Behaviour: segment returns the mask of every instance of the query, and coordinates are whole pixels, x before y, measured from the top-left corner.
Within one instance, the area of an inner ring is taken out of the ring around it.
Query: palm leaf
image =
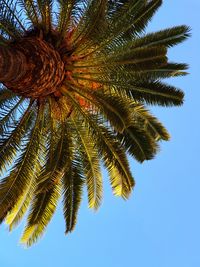
[[[63,121],[63,125],[61,128],[61,136],[55,148],[53,157],[48,156],[48,159],[44,169],[41,174],[37,179],[37,185],[34,193],[35,197],[32,201],[32,206],[28,218],[28,223],[22,237],[21,242],[29,246],[37,240],[43,233],[51,219],[55,211],[61,192],[61,180],[68,168],[70,157],[70,139],[68,127],[67,123]],[[30,229],[34,229],[33,233]],[[52,145],[54,146],[54,142]]]
[[[71,120],[72,120],[77,133],[77,144],[78,142],[77,148],[79,151],[82,164],[83,172],[86,178],[87,185],[88,197],[89,208],[93,208],[97,210],[100,205],[102,198],[102,179],[99,162],[98,153],[93,140],[87,131],[86,128],[75,120],[74,120],[72,116]]]
[[[9,226],[10,231],[19,224],[28,208],[31,201],[33,197],[33,193],[36,187],[36,178],[39,174],[41,170],[43,163],[45,154],[46,130],[44,126],[43,110],[40,108],[38,116],[34,128],[31,133],[30,141],[26,149],[26,153],[29,154],[28,163],[24,160],[24,164],[26,169],[23,170],[24,166],[21,166],[20,175],[22,175],[23,171],[27,171],[28,175],[28,180],[26,177],[26,181],[23,185],[24,189],[17,201],[15,205],[8,214],[6,218],[6,222]],[[31,169],[31,165],[33,166]]]
[[[55,184],[53,188],[52,188],[47,192],[40,194],[36,195],[34,199],[32,201],[32,205],[30,213],[28,219],[28,224],[25,229],[21,238],[21,243],[25,244],[26,246],[30,246],[34,243],[41,237],[44,232],[45,229],[52,217],[54,213],[60,197],[60,183],[56,184]]]
[[[20,7],[25,11],[27,18],[31,21],[34,26],[38,26],[39,24],[40,18],[39,14],[38,5],[37,7],[34,0],[18,0],[19,2]]]
[[[1,136],[0,141],[0,170],[1,174],[5,170],[7,165],[12,163],[14,158],[19,150],[21,149],[20,145],[23,138],[32,125],[32,121],[34,117],[34,111],[32,108],[33,104],[32,101],[26,111],[21,118],[20,122],[16,125],[14,126],[14,130],[9,129],[9,130],[5,135]]]
[[[52,10],[53,0],[37,0],[37,6],[41,16],[42,21],[41,22],[41,26],[44,28],[45,32],[46,33],[47,33],[51,30],[52,26]]]
[[[23,35],[21,34],[26,31],[26,30],[22,22],[21,16],[17,10],[17,4],[15,1],[11,0],[7,1],[5,0],[1,0],[0,3],[1,8],[0,11],[0,28],[3,32],[4,33],[8,34],[11,37],[17,38]]]
[[[74,22],[71,20],[73,15],[73,11],[76,10],[78,3],[82,1],[70,0],[67,1],[63,0],[58,0],[59,5],[59,9],[60,11],[58,17],[58,29],[60,33],[62,38],[63,38],[67,31],[70,27],[73,27],[72,23]]]
[[[91,0],[83,15],[82,14],[82,18],[77,26],[76,33],[73,37],[73,43],[77,51],[80,53],[84,46],[84,49],[91,47],[91,45],[94,45],[97,40],[98,37],[98,41],[100,37],[99,32],[102,31],[102,27],[104,26],[105,16],[105,12],[107,1],[108,0],[101,0],[97,1],[95,0]],[[89,44],[88,46],[88,42],[89,40]],[[91,42],[92,39],[92,44]]]
[[[148,160],[152,159],[155,155],[158,149],[158,145],[156,144],[155,139],[153,139],[149,133],[140,127],[138,127],[137,121],[136,123],[130,126],[124,130],[123,134],[118,133],[117,137],[122,144],[126,151],[128,151],[134,158],[140,162],[143,162],[144,160]]]
[[[2,106],[2,100],[3,102],[3,103],[8,100],[16,97],[16,93],[15,95],[12,91],[7,90],[4,86],[3,87],[1,83],[0,86],[0,109]]]
[[[148,68],[139,70],[135,70],[131,68],[129,70],[128,68],[124,69],[123,70],[124,74],[125,72],[127,77],[128,78],[133,80],[133,76],[135,80],[148,80],[146,81],[153,80],[157,80],[165,78],[181,76],[187,75],[189,73],[185,71],[189,68],[188,67],[187,64],[181,63],[183,64],[173,63],[169,63],[163,64],[159,66],[152,66]]]
[[[0,124],[0,136],[2,136],[4,132],[8,131],[9,127],[13,125],[15,122],[16,114],[17,110],[19,113],[20,109],[20,107],[23,103],[24,101],[25,100],[21,98],[16,102],[15,100],[13,104],[10,100],[9,103],[9,104],[4,105],[4,108],[2,112],[1,111]]]
[[[82,172],[80,169],[79,162],[76,161],[76,159],[73,159],[63,178],[63,198],[64,212],[64,216],[66,224],[66,229],[65,233],[67,234],[69,232],[73,231],[74,228],[76,223],[78,210],[80,206],[81,199],[82,193],[83,180],[82,176]]]
[[[128,94],[130,96],[134,99],[138,101],[145,102],[148,104],[151,104],[165,106],[173,106],[171,105],[177,106],[182,104],[184,95],[182,91],[179,89],[175,87],[156,81],[157,82],[145,82],[138,84],[132,84],[131,87],[127,88],[128,89],[124,88],[124,89]]]
[[[155,46],[161,46],[172,47],[182,42],[190,36],[190,29],[188,26],[182,25],[183,26],[179,26],[170,28],[160,31],[153,33],[147,34],[143,37],[137,38],[132,41],[128,46],[132,46],[130,47],[133,48]]]
[[[134,20],[131,25],[133,25],[126,30],[124,36],[123,34],[123,38],[128,38],[129,40],[131,36],[137,34],[135,33],[140,33],[145,30],[146,27],[148,23],[151,19],[155,13],[162,4],[162,0],[152,0],[148,1],[143,1],[143,3],[144,3],[142,7],[139,11],[140,12],[136,13]]]
[[[134,103],[132,105],[132,111],[133,121],[138,124],[141,128],[142,129],[149,133],[156,141],[161,140],[166,140],[166,141],[170,139],[170,135],[169,134],[165,128],[158,120],[158,119],[151,115],[148,110],[144,108],[145,107],[140,104]]]
[[[28,144],[26,145],[24,150],[18,159],[10,175],[3,179],[0,185],[0,204],[2,208],[0,213],[0,217],[2,220],[2,216],[7,213],[10,209],[14,207],[20,197],[29,185],[31,180],[34,179],[33,176],[35,177],[35,167],[38,166],[37,156],[38,152],[40,146],[39,137],[41,138],[41,132],[40,132],[42,125],[42,121],[41,115],[43,115],[43,111],[39,110],[33,130],[30,131],[28,138]]]

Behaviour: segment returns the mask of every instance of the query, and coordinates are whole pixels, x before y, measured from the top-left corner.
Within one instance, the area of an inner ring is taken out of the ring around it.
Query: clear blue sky
[[[151,31],[175,25],[186,24],[192,28],[192,38],[170,51],[170,58],[175,61],[186,62],[190,64],[190,76],[174,79],[172,83],[184,89],[186,94],[184,107],[178,108],[153,108],[154,112],[167,127],[172,136],[171,142],[161,143],[161,151],[154,160],[141,165],[131,160],[131,168],[136,180],[136,186],[131,198],[126,202],[120,199],[113,197],[105,173],[104,200],[100,210],[96,213],[87,209],[86,195],[80,210],[76,230],[70,235],[64,236],[64,224],[61,207],[57,211],[56,215],[49,226],[45,235],[39,243],[29,249],[24,249],[18,242],[24,224],[12,233],[8,232],[5,225],[1,225],[0,234],[0,267],[32,267],[38,266],[53,267],[57,266],[62,267],[67,266],[80,267],[84,266],[91,267],[122,267],[126,266],[145,267],[200,267],[200,199],[199,195],[200,181],[200,163],[199,158],[200,144],[199,140],[200,124],[198,107],[200,96],[199,80],[200,72],[199,64],[200,56],[199,50],[200,44],[199,19],[200,0],[180,0],[170,1],[166,0],[160,10],[154,18],[148,30]]]

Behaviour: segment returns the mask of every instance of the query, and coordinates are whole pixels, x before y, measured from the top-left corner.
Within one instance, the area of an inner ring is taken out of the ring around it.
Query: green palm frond
[[[47,33],[51,30],[52,24],[52,12],[53,0],[37,0],[37,5],[41,18],[41,24],[44,28],[46,34]]]
[[[63,0],[59,0],[58,2],[59,4],[59,8],[60,10],[58,20],[58,28],[62,35],[63,36],[67,30],[69,26],[71,13],[72,11],[73,5],[75,1],[74,0],[68,1]]]
[[[69,31],[73,30],[73,28],[77,23],[79,21],[80,17],[83,13],[83,11],[82,9],[84,8],[87,1],[88,0],[67,0],[69,1],[62,0],[58,0],[59,7],[58,22],[58,29],[60,33],[62,38],[64,37],[66,32],[69,30]]]
[[[23,102],[25,100],[21,98],[19,101],[12,103],[10,100],[8,105],[5,104],[3,108],[4,109],[2,113],[0,115],[0,136],[2,136],[9,128],[13,123],[15,123],[16,112],[20,110],[20,106]]]
[[[120,143],[115,140],[113,135],[106,130],[105,128],[101,128],[101,131],[95,132],[96,136],[98,138],[99,153],[102,154],[102,157],[104,164],[108,170],[109,171],[111,184],[113,191],[114,195],[121,196],[126,199],[127,198],[128,198],[131,192],[135,182],[134,181],[132,174],[131,174],[128,162],[125,152],[125,150],[121,147]]]
[[[37,193],[41,193],[49,190],[56,183],[61,180],[65,172],[68,167],[68,163],[70,159],[70,150],[72,145],[71,134],[69,131],[69,127],[68,123],[64,122],[63,122],[58,126],[62,128],[61,129],[60,135],[58,140],[57,141],[54,135],[56,133],[51,131],[49,152],[48,154],[46,163],[39,177],[38,178],[38,185],[36,191]]]
[[[141,79],[144,80],[156,80],[173,77],[184,76],[188,74],[186,71],[188,68],[187,64],[170,63],[170,62],[160,66],[153,66],[150,68],[142,70],[134,71],[136,70],[124,70],[124,71],[128,77],[133,77],[134,75],[135,80]]]
[[[58,203],[58,201],[60,197],[61,188],[60,187],[60,183],[56,184],[55,184],[53,188],[52,188],[46,192],[38,194],[36,194],[34,199],[32,201],[32,205],[30,213],[28,217],[28,222],[26,227],[21,238],[21,243],[28,245],[26,246],[30,246],[34,243],[41,237],[44,232],[45,229],[52,217],[54,213]]]
[[[1,88],[0,89],[0,109],[3,109],[4,107],[4,105],[8,104],[8,103],[16,98],[17,98],[16,94],[15,94],[3,87]]]
[[[19,198],[23,192],[29,186],[30,182],[35,174],[35,167],[38,163],[37,155],[40,144],[39,140],[42,136],[40,131],[43,125],[42,121],[43,113],[41,109],[38,113],[34,127],[27,136],[28,142],[18,159],[10,175],[3,179],[0,185],[0,204],[2,208],[0,214],[0,218],[9,211],[11,206],[12,208],[17,202]]]
[[[63,177],[63,196],[64,216],[66,224],[66,230],[65,232],[66,234],[70,232],[74,229],[77,219],[78,210],[80,206],[82,194],[83,184],[84,182],[79,162],[78,157],[73,158],[73,154],[72,157],[72,161],[68,163],[70,164],[68,169]]]
[[[174,27],[160,31],[157,32],[144,35],[144,37],[137,38],[131,42],[131,48],[146,47],[159,46],[163,46],[172,47],[182,42],[187,38],[190,36],[190,29],[188,26],[184,25],[181,26],[175,27]]]
[[[34,192],[36,185],[36,178],[39,174],[41,170],[42,163],[43,163],[41,159],[42,159],[45,153],[43,147],[44,149],[44,144],[40,143],[40,148],[38,152],[38,159],[35,163],[34,169],[34,173],[29,180],[25,190],[23,192],[15,205],[9,212],[6,218],[6,222],[9,226],[9,230],[11,230],[17,226],[20,223],[28,209],[30,205],[31,201],[33,197]]]
[[[97,102],[97,105],[101,111],[101,113],[106,115],[105,116],[106,118],[115,129],[118,132],[123,132],[126,127],[131,123],[130,114],[130,104],[126,99],[126,102],[123,98],[116,95],[102,93],[97,91],[95,92],[94,92],[92,96],[94,97]]]
[[[90,47],[94,44],[96,39],[95,36],[98,35],[99,31],[102,31],[102,27],[104,27],[105,15],[105,10],[107,2],[107,0],[98,0],[100,1],[91,0],[89,4],[84,13],[77,27],[77,33],[78,34],[73,37],[74,38],[73,42],[78,49],[78,51],[81,51],[82,47]],[[88,46],[87,42],[94,41]]]
[[[149,111],[146,109],[145,109],[143,105],[137,103],[133,103],[132,106],[132,110],[133,122],[137,123],[141,128],[142,129],[148,132],[156,141],[159,140],[166,140],[166,141],[170,139],[170,136],[168,132],[165,128],[158,120],[158,119],[151,115]]]
[[[77,133],[77,144],[78,142],[77,148],[80,154],[80,159],[82,163],[83,173],[86,178],[88,197],[89,208],[99,209],[97,208],[101,205],[102,196],[102,177],[100,168],[100,164],[98,154],[98,152],[95,146],[95,142],[94,141],[87,130],[86,129],[79,121],[73,120],[73,122],[75,129]]]
[[[140,1],[143,2],[142,8],[137,11],[139,12],[136,12],[134,19],[132,23],[132,27],[131,27],[125,31],[125,38],[126,38],[130,39],[130,36],[134,35],[132,34],[140,33],[144,31],[148,23],[152,18],[155,13],[162,4],[162,0],[152,0],[148,1]]]
[[[106,45],[114,43],[115,39],[122,36],[125,32],[129,30],[133,27],[135,27],[135,20],[137,15],[144,5],[144,1],[137,0],[133,0],[131,1],[127,1],[122,4],[123,5],[118,5],[118,7],[116,11],[111,13],[109,17],[110,23],[109,27],[106,32],[107,37],[109,37],[107,41],[104,40],[103,44],[107,44]],[[123,42],[123,39],[120,41]]]
[[[36,183],[37,177],[40,173],[43,163],[45,155],[45,145],[46,137],[45,139],[46,130],[44,126],[43,110],[41,109],[38,114],[34,127],[30,134],[29,142],[26,148],[26,154],[23,155],[23,161],[20,165],[20,169],[19,174],[22,175],[22,179],[25,179],[26,179],[24,183],[22,180],[23,186],[19,187],[22,193],[18,195],[21,197],[17,200],[15,205],[8,214],[6,218],[6,222],[9,226],[10,231],[19,224],[28,208],[31,201],[36,187]],[[17,177],[17,180],[20,181],[20,177]],[[17,175],[15,173],[15,178]]]
[[[151,0],[147,5],[144,1],[138,0],[133,0],[124,3],[118,10],[118,12],[115,12],[113,17],[110,18],[110,27],[106,27],[104,22],[102,23],[100,30],[102,37],[102,41],[97,49],[100,51],[109,45],[113,50],[113,43],[117,44],[118,42],[122,44],[124,39],[130,39],[130,36],[140,33],[144,30],[148,22],[161,4],[162,4],[162,0]],[[91,24],[93,24],[93,20],[92,22]]]
[[[76,21],[80,19],[80,15],[82,15],[86,7],[86,5],[88,2],[88,0],[70,0],[66,1],[62,0],[58,0],[59,10],[58,19],[58,23],[57,23],[60,30],[62,28],[61,25],[67,25],[66,23],[70,22],[71,23],[75,23],[76,25]],[[63,32],[65,30],[66,32],[67,28],[63,28]]]
[[[151,135],[141,127],[140,126],[139,128],[137,123],[130,126],[124,130],[123,134],[118,133],[117,137],[123,145],[125,148],[125,150],[129,152],[133,157],[140,162],[143,162],[144,160],[148,160],[152,159],[155,155],[158,149],[158,145],[156,144],[155,139],[151,137]]]
[[[17,0],[19,1],[19,5],[21,8],[21,9],[25,11],[27,18],[34,26],[39,25],[40,19],[39,11],[38,7],[35,2],[34,0]]]
[[[30,245],[35,242],[36,242],[39,237],[41,237],[45,230],[54,213],[59,199],[61,195],[61,181],[68,170],[69,166],[70,156],[70,138],[68,130],[68,124],[64,122],[61,122],[65,125],[61,129],[61,137],[55,148],[53,158],[49,153],[45,167],[41,173],[38,177],[36,181],[37,185],[34,192],[35,196],[32,201],[31,208],[28,218],[28,223],[21,240],[24,244]],[[56,145],[53,142],[52,145]]]
[[[163,78],[182,76],[189,74],[185,71],[189,68],[186,64],[168,63],[163,64],[162,59],[159,63],[158,58],[155,62],[151,62],[142,66],[141,68],[136,67],[139,65],[132,66],[134,65],[119,66],[119,67],[115,66],[115,68],[105,66],[101,70],[99,67],[94,69],[94,68],[88,71],[89,78],[83,71],[82,73],[80,68],[80,70],[76,70],[72,76],[73,78],[84,81],[88,81],[93,82],[104,85],[104,87],[115,88],[122,93],[121,88],[126,87],[131,87],[134,83],[138,84],[138,81],[142,81],[142,83],[150,81],[158,81]],[[70,86],[69,82],[67,85]]]
[[[183,102],[184,93],[179,89],[173,86],[167,85],[169,84],[162,83],[158,81],[152,82],[145,82],[138,84],[137,83],[133,84],[130,88],[124,88],[125,91],[134,99],[138,101],[145,102],[148,104],[158,105],[165,106],[173,106],[171,105],[177,106],[182,104]]]
[[[25,135],[32,125],[32,121],[35,115],[33,110],[31,110],[32,106],[32,102],[30,104],[26,111],[21,118],[21,119],[18,124],[14,125],[14,129],[12,132],[12,128],[7,131],[4,135],[0,137],[0,173],[2,174],[6,168],[6,166],[12,164],[13,161],[18,151],[22,150],[21,149],[20,145],[22,141],[22,139]]]
[[[132,100],[142,102],[153,105],[170,106],[180,106],[183,102],[184,93],[180,89],[158,81],[141,80],[138,82],[135,78],[132,82],[130,79],[130,85],[128,79],[123,81],[123,79],[119,80],[116,79],[112,80],[107,80],[106,77],[102,80],[98,78],[87,78],[83,76],[74,74],[73,77],[80,79],[78,80],[83,80],[95,82],[100,83],[100,82],[108,86],[112,86],[114,91],[120,95],[127,95]]]
[[[7,1],[5,0],[1,0],[0,3],[1,8],[0,9],[0,30],[2,35],[6,34],[14,38],[19,38],[25,30],[25,28],[22,22],[22,19],[20,14],[17,10],[17,2],[12,0]]]

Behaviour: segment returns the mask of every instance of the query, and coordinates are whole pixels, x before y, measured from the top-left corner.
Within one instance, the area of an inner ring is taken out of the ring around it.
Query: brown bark
[[[59,54],[51,45],[44,41],[36,37],[25,38],[20,41],[5,48],[0,47],[0,80],[7,88],[20,95],[27,97],[37,98],[46,96],[53,93],[57,91],[64,79],[65,73],[64,68],[64,64],[61,59]]]
[[[1,47],[0,45],[0,82],[4,83],[5,82],[17,82],[26,74],[28,66],[26,57],[22,52],[18,51],[12,47]]]

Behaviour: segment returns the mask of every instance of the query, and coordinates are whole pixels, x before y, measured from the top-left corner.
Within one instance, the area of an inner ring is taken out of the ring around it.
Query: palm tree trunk
[[[58,52],[50,45],[44,41],[38,38],[25,38],[14,44],[9,45],[6,47],[0,47],[0,80],[7,88],[20,95],[27,97],[35,98],[44,97],[48,95],[56,92],[59,88],[65,76],[64,64]]]
[[[12,47],[6,46],[8,47],[1,47],[0,45],[0,82],[3,83],[9,82],[18,83],[19,80],[26,75],[29,69],[27,62],[26,56],[21,52],[17,50]]]

